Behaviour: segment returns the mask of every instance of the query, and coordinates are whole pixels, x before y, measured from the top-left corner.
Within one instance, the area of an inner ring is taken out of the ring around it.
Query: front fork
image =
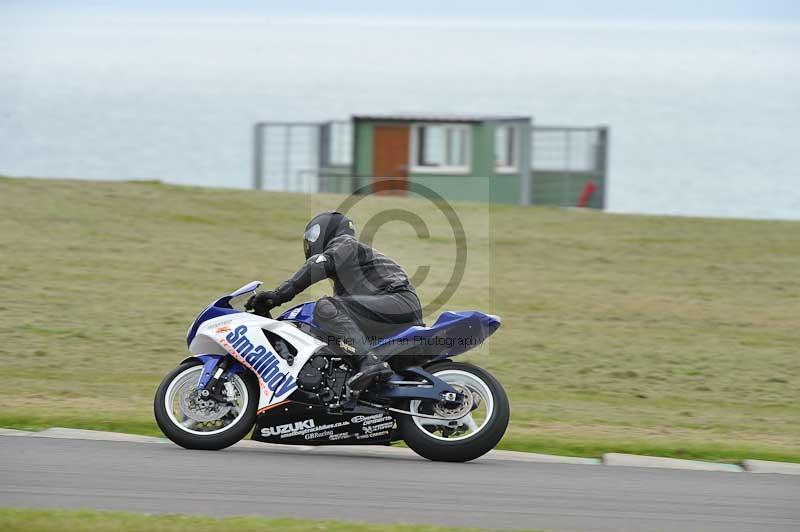
[[[243,370],[242,366],[235,361],[230,355],[223,356],[219,355],[200,355],[196,357],[203,362],[203,372],[198,383],[197,388],[203,398],[211,398],[219,402],[228,403],[228,398],[224,391],[224,385],[230,376]]]

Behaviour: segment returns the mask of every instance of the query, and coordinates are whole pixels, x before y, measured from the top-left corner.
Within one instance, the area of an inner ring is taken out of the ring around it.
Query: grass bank
[[[513,418],[502,448],[594,456],[608,450],[723,460],[758,458],[800,461],[800,356],[800,223],[626,216],[552,209],[456,204],[468,243],[465,276],[444,309],[479,309],[503,316],[503,327],[482,348],[465,357],[496,373],[510,394]],[[189,188],[157,184],[0,179],[0,336],[0,360],[9,393],[4,394],[0,426],[36,429],[54,425],[158,434],[150,412],[153,393],[163,375],[185,355],[184,333],[189,322],[211,299],[255,278],[274,286],[302,262],[300,234],[310,214],[339,205],[344,197]],[[426,266],[430,269],[419,290],[426,304],[447,285],[455,261],[454,240],[446,219],[421,199],[367,198],[350,213],[362,226],[379,212],[400,208],[417,213],[430,228],[430,238],[397,221],[380,228],[374,244],[413,271]],[[330,287],[323,282],[309,290],[308,299],[324,294]]]
[[[67,530],[75,532],[138,532],[144,530],[156,532],[244,532],[269,530],[276,532],[468,532],[478,532],[478,529],[457,528],[420,525],[383,525],[351,522],[310,520],[277,518],[239,517],[218,519],[206,517],[192,517],[184,515],[149,515],[121,512],[105,512],[91,511],[0,509],[0,529],[9,532],[49,532],[55,530]]]

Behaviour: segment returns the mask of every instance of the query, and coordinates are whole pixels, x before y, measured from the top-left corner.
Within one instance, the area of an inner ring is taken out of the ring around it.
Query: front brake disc
[[[213,399],[202,399],[196,389],[193,389],[188,391],[180,396],[180,404],[181,412],[187,417],[198,422],[204,422],[215,421],[225,416],[231,410],[231,406],[220,403]]]

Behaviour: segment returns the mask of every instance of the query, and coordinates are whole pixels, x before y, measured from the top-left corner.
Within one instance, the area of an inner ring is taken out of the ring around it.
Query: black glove
[[[263,291],[251,296],[245,304],[245,309],[261,316],[267,316],[272,308],[274,308],[279,305],[275,292],[271,291]]]

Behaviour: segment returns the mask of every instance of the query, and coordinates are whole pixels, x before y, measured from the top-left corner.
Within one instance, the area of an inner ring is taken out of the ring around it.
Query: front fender
[[[204,366],[203,373],[198,383],[198,388],[203,388],[207,385],[213,374],[216,367],[227,355],[208,354],[210,355],[196,355],[185,358],[181,363],[182,364],[196,359],[201,361]],[[232,357],[231,363],[224,375],[226,377],[237,373],[242,374],[248,370]]]

